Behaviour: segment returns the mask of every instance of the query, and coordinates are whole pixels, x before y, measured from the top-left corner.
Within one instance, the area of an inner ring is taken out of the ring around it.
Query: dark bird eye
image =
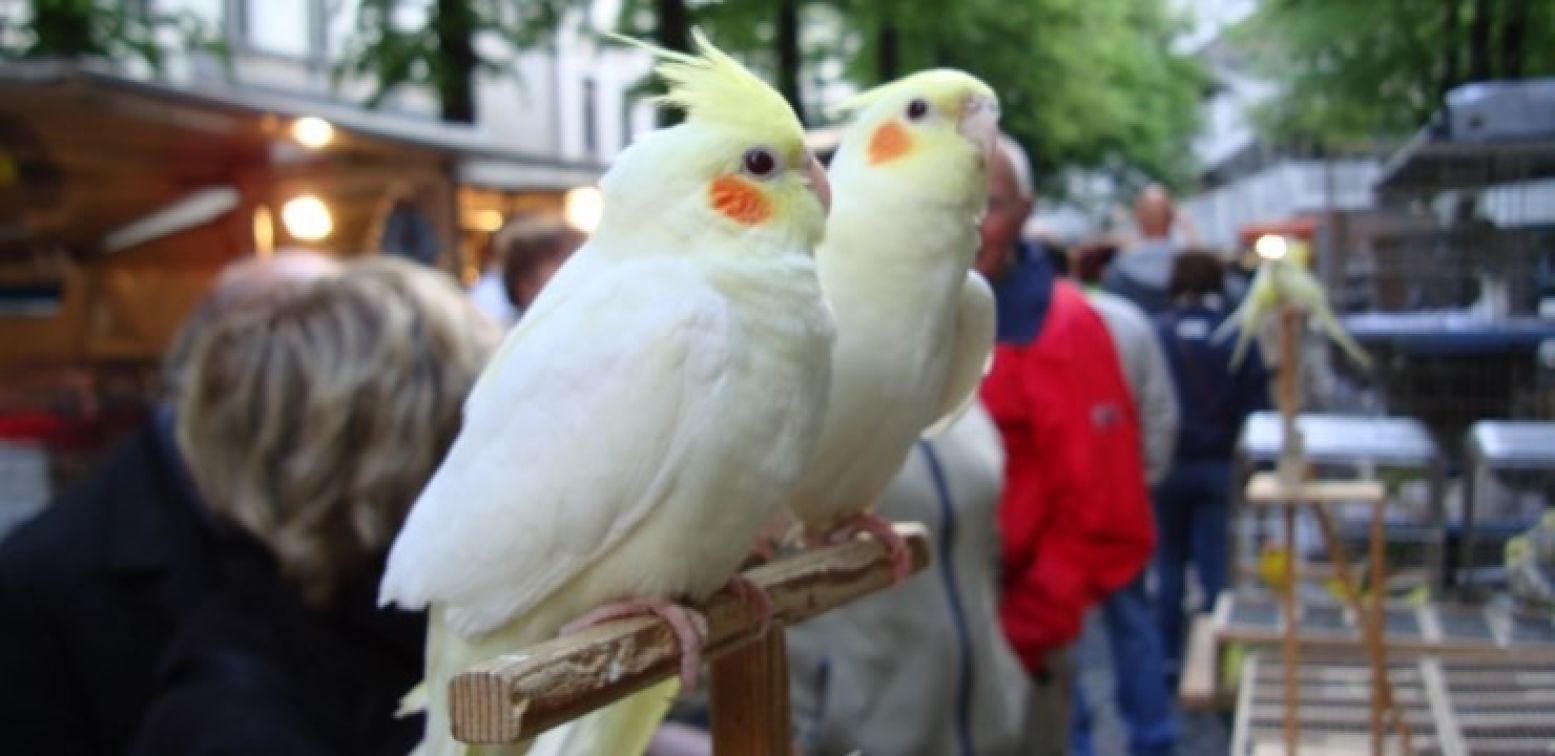
[[[920,98],[914,98],[908,105],[906,113],[909,119],[914,120],[920,120],[926,116],[928,112],[928,103],[924,100]]]
[[[745,153],[743,157],[743,166],[745,171],[751,175],[762,179],[772,174],[777,169],[777,160],[769,150],[761,148],[753,148]]]

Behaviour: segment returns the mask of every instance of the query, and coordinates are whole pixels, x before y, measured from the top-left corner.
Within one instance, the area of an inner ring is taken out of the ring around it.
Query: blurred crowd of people
[[[377,255],[348,261],[301,251],[239,262],[223,273],[168,350],[162,399],[151,418],[93,475],[0,545],[0,723],[19,752],[79,753],[404,753],[418,738],[419,722],[392,717],[399,698],[420,678],[423,618],[376,608],[375,589],[389,543],[457,431],[461,401],[502,336],[585,236],[554,217],[514,218],[493,236],[488,266],[471,291],[426,265]],[[1071,650],[1090,610],[1098,612],[1116,672],[1113,692],[1135,755],[1172,753],[1179,735],[1172,699],[1182,659],[1184,618],[1226,587],[1231,445],[1246,414],[1266,403],[1267,379],[1259,359],[1231,368],[1229,344],[1210,339],[1234,302],[1221,258],[1178,245],[1172,198],[1157,186],[1141,192],[1134,207],[1136,238],[1092,240],[1064,247],[1021,237],[1036,200],[1031,169],[1021,146],[1005,138],[989,168],[989,196],[975,268],[994,284],[998,313],[997,351],[978,404],[945,433],[919,443],[883,499],[879,515],[926,523],[937,547],[934,567],[900,585],[788,630],[796,748],[808,754],[1091,754],[1090,719]],[[665,753],[706,752],[706,739],[668,728],[654,747]]]

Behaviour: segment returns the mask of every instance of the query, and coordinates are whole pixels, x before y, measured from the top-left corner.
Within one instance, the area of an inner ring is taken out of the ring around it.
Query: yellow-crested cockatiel
[[[641,138],[619,155],[602,181],[603,216],[594,237],[567,262],[506,339],[466,401],[462,431],[413,509],[389,556],[379,600],[412,609],[430,608],[425,687],[427,730],[418,754],[519,753],[526,747],[474,748],[451,739],[446,698],[449,679],[472,664],[549,639],[564,629],[631,614],[658,613],[674,627],[682,649],[682,681],[694,680],[706,620],[676,601],[698,602],[730,583],[761,525],[780,509],[817,441],[827,401],[833,322],[821,292],[812,251],[824,229],[827,178],[805,146],[801,124],[780,95],[698,34],[696,56],[658,50],[657,74],[670,85],[663,100],[686,111],[686,122]],[[570,752],[625,754],[641,752],[673,693],[673,680],[581,719]]]
[[[998,104],[994,92],[978,78],[952,69],[917,73],[858,95],[841,107],[854,114],[829,169],[835,198],[825,239],[817,252],[822,288],[837,318],[830,405],[819,448],[790,506],[812,539],[827,533],[833,540],[867,530],[888,543],[893,553],[898,580],[907,573],[906,550],[888,524],[870,512],[920,436],[948,426],[971,402],[988,365],[995,338],[995,307],[990,285],[969,268],[980,245],[979,219],[987,200],[986,166],[998,140]]]
[[[1340,346],[1358,366],[1369,370],[1371,362],[1365,351],[1343,328],[1336,318],[1328,301],[1326,290],[1309,269],[1310,248],[1304,241],[1277,239],[1265,243],[1269,248],[1259,251],[1263,258],[1245,297],[1236,310],[1222,322],[1211,337],[1217,343],[1228,337],[1232,330],[1240,329],[1231,360],[1232,369],[1240,366],[1250,342],[1285,305],[1293,306],[1307,313],[1316,323],[1320,331]]]

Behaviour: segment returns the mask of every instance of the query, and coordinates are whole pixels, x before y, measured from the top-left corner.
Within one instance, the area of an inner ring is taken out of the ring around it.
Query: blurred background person
[[[1150,316],[1130,301],[1101,287],[1100,279],[1117,253],[1116,243],[1109,239],[1098,239],[1077,246],[1068,257],[1071,275],[1083,289],[1089,302],[1106,325],[1118,355],[1133,402],[1139,415],[1147,484],[1153,488],[1164,479],[1172,463],[1179,422],[1175,388],[1170,370]]]
[[[899,754],[1029,754],[1026,730],[1029,688],[1025,673],[1000,630],[994,569],[999,546],[996,521],[1005,461],[997,429],[980,405],[976,406],[937,438],[920,442],[886,492],[876,513],[891,520],[921,522],[929,528],[937,550],[933,567],[890,590],[874,594],[787,630],[790,684],[796,741],[804,753],[815,755],[862,753]]]
[[[903,583],[786,629],[790,694],[796,752],[814,755],[864,753],[939,754],[1026,754],[1048,733],[1034,734],[1029,726],[1030,681],[999,626],[996,568],[999,541],[996,520],[1005,471],[1001,439],[985,408],[975,402],[960,419],[934,438],[921,440],[909,455],[874,511],[889,520],[921,523],[929,529],[936,551],[935,565]],[[679,701],[647,752],[656,756],[689,756],[713,753],[704,694],[701,690]],[[795,524],[786,513],[770,522],[762,537],[776,543]],[[1004,203],[1010,219],[1022,212],[1017,196]],[[817,154],[828,165],[835,142],[827,141]]]
[[[156,666],[180,620],[216,590],[214,546],[210,511],[190,480],[184,456],[174,439],[175,405],[182,399],[191,346],[227,312],[290,293],[338,273],[339,265],[324,255],[294,251],[267,259],[247,258],[228,267],[182,327],[164,362],[165,397],[148,424],[125,441],[97,471],[0,544],[0,691],[0,729],[18,753],[118,754],[126,751],[151,694]]]
[[[1175,205],[1169,192],[1162,186],[1153,184],[1145,188],[1136,199],[1133,210],[1137,241],[1114,260],[1103,278],[1104,288],[1133,302],[1152,317],[1170,306],[1168,286],[1172,263],[1179,249],[1172,236],[1177,217]]]
[[[1209,337],[1227,315],[1222,266],[1216,256],[1200,253],[1184,253],[1175,260],[1170,281],[1172,304],[1155,322],[1173,376],[1181,420],[1172,469],[1155,494],[1160,541],[1157,551],[1159,627],[1167,658],[1168,683],[1174,691],[1183,655],[1186,569],[1191,562],[1198,579],[1205,612],[1227,584],[1229,509],[1233,482],[1231,460],[1236,437],[1248,413],[1268,406],[1268,377],[1258,349],[1251,349],[1240,368],[1230,367],[1234,338],[1216,341]]]
[[[1172,451],[1178,431],[1178,409],[1171,374],[1151,320],[1131,302],[1097,287],[1094,283],[1104,266],[1115,254],[1116,246],[1105,239],[1080,244],[1064,259],[1075,269],[1089,275],[1079,278],[1089,302],[1104,322],[1122,367],[1139,427],[1146,484],[1152,488],[1163,480],[1172,462]],[[1107,596],[1098,613],[1110,653],[1116,706],[1128,730],[1129,752],[1137,756],[1173,753],[1178,735],[1170,693],[1165,684],[1165,660],[1155,615],[1146,588],[1146,576],[1143,570],[1129,584]],[[1085,755],[1092,754],[1090,706],[1083,685],[1076,681],[1070,752]]]
[[[1005,487],[1000,503],[1001,555],[1001,625],[1034,684],[1031,726],[1041,734],[1041,753],[1066,753],[1071,695],[1066,648],[1079,634],[1085,609],[1136,577],[1149,557],[1153,536],[1145,489],[1137,418],[1106,327],[1076,287],[1056,279],[1047,257],[1020,241],[1020,229],[1035,202],[1029,161],[1020,145],[1004,136],[990,164],[988,208],[981,223],[983,245],[974,264],[995,286],[999,335],[993,367],[982,387],[982,398],[999,428],[1006,450]]]
[[[418,740],[421,723],[392,717],[399,700],[421,677],[424,617],[376,608],[377,585],[387,549],[414,499],[457,433],[463,400],[497,339],[497,328],[467,302],[453,280],[441,272],[399,259],[379,258],[354,263],[341,275],[285,294],[244,303],[221,314],[191,345],[177,409],[177,441],[211,521],[214,574],[222,587],[183,619],[160,667],[159,684],[133,749],[139,754],[309,754],[404,753]]]
[[[1080,243],[1069,250],[1066,258],[1070,274],[1088,293],[1099,290],[1105,290],[1103,286],[1103,278],[1118,255],[1119,241],[1111,237],[1101,237]]]
[[[545,285],[561,266],[586,240],[586,236],[559,217],[535,213],[520,215],[508,221],[492,236],[490,260],[484,273],[472,288],[470,294],[476,305],[503,326],[511,326],[519,319]]]

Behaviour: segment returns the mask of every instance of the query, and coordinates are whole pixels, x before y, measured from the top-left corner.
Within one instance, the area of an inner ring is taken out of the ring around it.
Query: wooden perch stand
[[[883,544],[871,538],[804,552],[751,569],[744,575],[770,595],[773,609],[771,633],[761,638],[759,620],[749,604],[724,590],[699,607],[709,624],[704,657],[711,662],[713,686],[713,730],[715,753],[790,754],[787,679],[782,627],[809,619],[862,596],[891,587],[891,565]],[[677,674],[680,654],[670,627],[658,617],[636,617],[607,623],[531,647],[524,652],[495,658],[457,675],[450,684],[450,715],[454,737],[467,743],[500,744],[525,740]],[[896,530],[908,543],[914,573],[932,561],[928,535],[923,525],[898,523]]]
[[[1256,475],[1248,482],[1244,498],[1250,505],[1277,506],[1283,511],[1283,532],[1287,569],[1281,592],[1284,695],[1284,743],[1286,756],[1295,756],[1301,743],[1299,618],[1297,594],[1300,573],[1295,535],[1297,508],[1308,507],[1318,520],[1342,590],[1357,618],[1365,622],[1365,649],[1371,668],[1370,728],[1372,756],[1383,756],[1386,732],[1390,728],[1398,732],[1404,753],[1413,756],[1412,736],[1406,713],[1397,701],[1389,673],[1383,633],[1385,618],[1383,599],[1386,583],[1384,524],[1387,494],[1383,485],[1375,481],[1312,481],[1303,434],[1297,422],[1302,403],[1302,340],[1308,312],[1286,304],[1280,311],[1280,359],[1274,392],[1282,419],[1282,449],[1276,473]],[[1328,508],[1348,502],[1366,503],[1373,508],[1370,535],[1371,602],[1365,606]]]

